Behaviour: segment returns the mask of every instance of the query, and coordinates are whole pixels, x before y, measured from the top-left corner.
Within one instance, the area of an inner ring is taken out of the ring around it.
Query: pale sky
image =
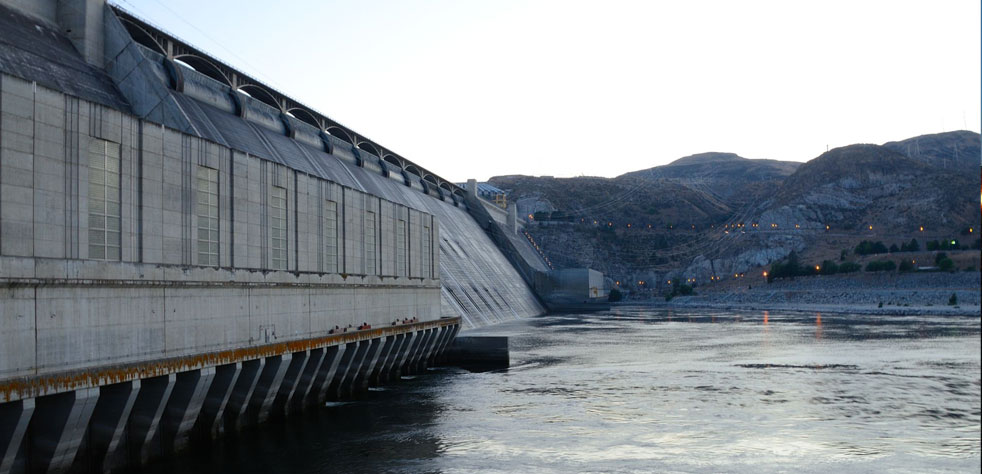
[[[914,1],[741,1],[393,0],[323,1],[113,0],[115,3],[443,177],[454,181],[508,174],[609,177],[670,162],[682,156],[709,151],[733,152],[745,157],[806,161],[833,147],[857,143],[878,143],[945,131],[982,128],[982,13],[979,0]]]

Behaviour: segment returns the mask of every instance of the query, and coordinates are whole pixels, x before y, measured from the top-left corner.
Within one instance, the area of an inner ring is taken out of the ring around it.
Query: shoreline
[[[740,304],[697,301],[689,302],[683,301],[686,297],[677,297],[670,302],[654,300],[637,300],[614,303],[612,307],[625,306],[643,306],[664,309],[685,309],[689,310],[706,309],[711,309],[733,311],[772,311],[806,313],[844,314],[890,316],[951,316],[968,317],[975,316],[982,317],[982,305],[932,306],[902,306],[884,305],[883,307],[852,304],[822,304],[752,303]]]
[[[802,277],[768,283],[747,281],[729,282],[719,285],[695,287],[696,294],[689,296],[677,296],[668,302],[662,297],[624,300],[616,305],[633,304],[674,309],[703,309],[762,311],[789,311],[815,313],[912,316],[923,315],[982,316],[982,305],[980,301],[980,288],[982,284],[979,271],[953,273],[907,274],[863,274]],[[947,305],[952,294],[956,296],[958,304]]]

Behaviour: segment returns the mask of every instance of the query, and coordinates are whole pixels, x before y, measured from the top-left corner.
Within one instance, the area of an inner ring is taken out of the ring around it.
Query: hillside
[[[819,228],[829,224],[847,230],[873,226],[887,230],[902,232],[923,226],[935,229],[957,229],[978,221],[979,215],[973,190],[979,188],[978,169],[970,176],[906,157],[883,146],[871,145],[853,145],[829,151],[799,167],[797,171],[786,179],[760,214],[764,220],[782,225],[805,224]]]
[[[912,159],[945,169],[957,169],[977,172],[982,158],[982,147],[980,147],[979,134],[965,130],[936,134],[923,135],[899,141],[884,143],[884,147]]]
[[[898,243],[902,239],[947,238],[981,225],[976,193],[979,188],[980,135],[969,131],[921,136],[882,145],[853,145],[831,150],[806,163],[749,159],[730,153],[704,153],[683,157],[668,164],[609,178],[592,177],[560,178],[511,175],[491,178],[491,183],[507,192],[522,216],[537,215],[546,220],[529,222],[528,231],[557,267],[592,267],[619,281],[660,281],[667,275],[682,273],[706,280],[711,275],[738,274],[784,257],[793,249],[814,258],[838,258],[841,250],[854,247],[859,240],[876,238]]]
[[[690,187],[702,190],[713,195],[733,208],[749,204],[762,197],[771,186],[779,184],[799,167],[802,163],[764,159],[748,159],[732,153],[711,152],[687,156],[674,161],[666,165],[628,173],[622,176],[649,179],[658,179],[673,180]]]

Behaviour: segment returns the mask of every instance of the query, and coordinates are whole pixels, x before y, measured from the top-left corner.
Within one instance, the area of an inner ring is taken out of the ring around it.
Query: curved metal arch
[[[155,51],[167,57],[166,49],[148,32],[141,26],[124,17],[119,17],[124,26],[130,34],[134,41]]]
[[[175,55],[172,59],[188,66],[195,70],[230,87],[232,86],[231,80],[226,75],[219,66],[210,61],[206,58],[191,54]]]
[[[434,176],[430,174],[427,174],[421,178],[424,180],[434,185],[439,186],[439,184],[438,180]]]
[[[440,183],[439,187],[451,193],[453,192],[453,190],[451,186],[446,182],[441,182],[443,183]]]
[[[403,169],[408,172],[420,177],[423,175],[420,171],[416,166],[412,165],[408,165]]]
[[[324,129],[325,132],[330,135],[341,139],[351,144],[352,140],[347,131],[339,127],[334,126],[330,126]]]
[[[358,148],[365,151],[371,153],[376,156],[376,157],[380,155],[378,150],[375,145],[370,142],[365,141],[361,141],[355,146]]]
[[[254,84],[245,84],[240,86],[239,86],[237,90],[244,92],[250,96],[279,110],[283,110],[281,106],[274,95],[261,86]]]
[[[323,127],[321,123],[313,113],[303,108],[298,107],[294,107],[287,110],[286,112],[291,115],[295,118],[299,120],[309,124],[321,130]]]
[[[384,154],[386,155],[382,157],[383,161],[394,165],[401,169],[403,168],[403,165],[400,160],[393,155],[389,154]]]

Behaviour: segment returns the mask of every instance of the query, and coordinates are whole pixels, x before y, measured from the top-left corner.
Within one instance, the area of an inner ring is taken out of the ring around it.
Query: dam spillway
[[[210,437],[357,392],[424,369],[440,355],[460,329],[540,314],[545,311],[530,288],[468,211],[462,189],[320,114],[313,112],[129,14],[96,0],[0,1],[0,472],[110,471],[179,450],[194,436]]]

